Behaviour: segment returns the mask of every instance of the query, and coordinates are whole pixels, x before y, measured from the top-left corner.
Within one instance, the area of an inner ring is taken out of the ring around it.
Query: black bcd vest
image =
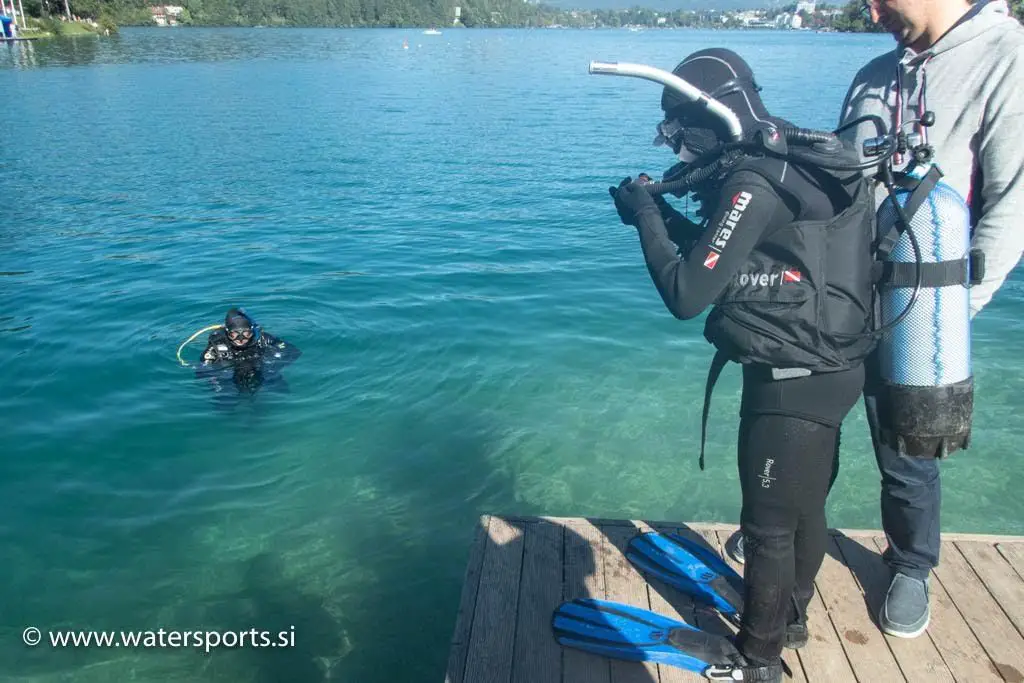
[[[707,380],[702,421],[700,466],[703,470],[707,420],[712,390],[727,361],[764,366],[778,379],[841,371],[856,367],[870,354],[877,342],[873,330],[873,245],[875,210],[873,197],[866,179],[859,178],[845,186],[832,172],[824,171],[850,199],[850,206],[829,220],[796,220],[763,236],[718,298],[706,321],[703,336],[717,348]],[[784,187],[761,159],[742,160],[735,168],[753,171],[765,178],[777,191],[793,195],[793,188]]]

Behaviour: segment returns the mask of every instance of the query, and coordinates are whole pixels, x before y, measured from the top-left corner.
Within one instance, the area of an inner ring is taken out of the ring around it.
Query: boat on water
[[[423,32],[424,35],[441,35],[442,33],[441,31],[433,28],[431,28],[424,31]]]

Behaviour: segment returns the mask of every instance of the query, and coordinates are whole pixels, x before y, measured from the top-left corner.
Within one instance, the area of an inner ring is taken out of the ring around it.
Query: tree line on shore
[[[183,7],[177,18],[178,23],[186,25],[217,26],[398,27],[449,27],[455,25],[469,27],[610,27],[627,26],[716,28],[735,28],[743,25],[735,13],[712,9],[665,12],[637,7],[627,10],[569,10],[518,0],[169,0],[168,4]],[[69,0],[73,14],[124,26],[154,24],[150,7],[164,0]],[[803,27],[848,32],[879,32],[862,14],[862,0],[851,0],[842,7],[819,5],[814,13],[800,12]],[[62,14],[65,10],[65,0],[23,0],[26,12],[37,17]],[[793,3],[787,6],[764,11],[769,22],[782,13],[797,14],[797,5]],[[1010,0],[1014,14],[1019,20],[1024,14],[1024,0]],[[459,22],[455,21],[455,6],[460,8]]]

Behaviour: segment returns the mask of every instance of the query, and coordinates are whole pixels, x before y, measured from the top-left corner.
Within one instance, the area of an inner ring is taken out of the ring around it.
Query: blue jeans
[[[879,390],[882,385],[876,352],[867,359],[864,395],[865,407],[878,467],[881,474],[881,508],[882,524],[889,546],[883,556],[891,570],[922,580],[927,578],[931,569],[938,565],[940,554],[940,508],[941,498],[939,460],[902,455],[880,441],[879,433]]]

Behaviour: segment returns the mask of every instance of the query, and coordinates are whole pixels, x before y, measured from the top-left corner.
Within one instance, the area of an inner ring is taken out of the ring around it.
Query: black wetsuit
[[[223,330],[218,330],[210,335],[207,346],[201,357],[201,365],[196,372],[197,377],[209,378],[220,389],[217,376],[222,371],[230,369],[232,373],[232,380],[240,393],[253,393],[261,387],[269,374],[273,374],[280,382],[284,380],[276,375],[276,371],[296,360],[302,354],[298,348],[266,332],[261,332],[257,339],[242,347],[237,347],[232,344]]]
[[[828,539],[824,504],[837,468],[840,424],[859,398],[865,373],[860,363],[854,369],[781,380],[773,379],[770,367],[743,365],[743,390],[737,459],[743,495],[741,526],[745,539],[745,607],[739,641],[742,653],[754,659],[770,660],[781,655],[787,623],[804,619],[806,606],[813,594],[813,581],[822,562]],[[725,179],[704,230],[659,200],[660,214],[648,208],[637,215],[638,232],[649,272],[668,309],[679,319],[694,318],[717,300],[729,282],[744,275],[744,267],[753,247],[772,232],[797,220],[829,219],[849,205],[851,199],[835,179],[791,163],[765,159],[757,163],[761,173],[739,167]],[[767,275],[748,273],[739,282],[751,287],[772,286]],[[736,197],[746,201],[739,215],[735,215]],[[777,181],[770,184],[762,172]]]

